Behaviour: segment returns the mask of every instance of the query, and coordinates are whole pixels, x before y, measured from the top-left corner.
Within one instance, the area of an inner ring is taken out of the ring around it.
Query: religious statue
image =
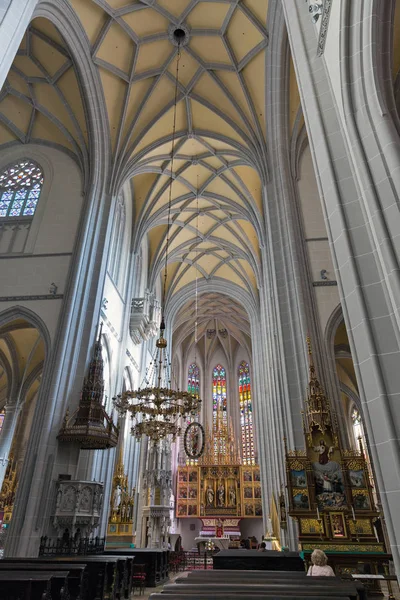
[[[218,503],[220,507],[223,507],[225,504],[225,489],[223,484],[221,483],[218,489]]]
[[[229,505],[231,506],[235,506],[236,504],[236,492],[234,486],[230,486],[229,491]]]
[[[206,502],[208,507],[210,507],[214,505],[214,491],[211,487],[210,485],[209,485],[206,492]]]
[[[324,465],[325,465],[329,462],[329,458],[332,453],[334,449],[333,447],[328,448],[326,445],[324,440],[321,440],[318,446],[314,447],[313,450],[319,454],[319,464]]]
[[[219,538],[223,537],[223,523],[221,519],[218,519],[216,527],[216,537]]]
[[[113,508],[114,510],[118,510],[119,507],[121,502],[122,491],[120,486],[118,484],[114,491],[113,498]]]

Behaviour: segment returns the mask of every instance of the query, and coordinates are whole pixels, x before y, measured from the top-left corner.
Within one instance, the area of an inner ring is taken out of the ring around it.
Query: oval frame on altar
[[[189,459],[194,460],[200,458],[204,451],[205,443],[205,432],[203,426],[198,422],[194,422],[189,424],[185,431],[184,436],[184,449],[186,454]],[[197,428],[201,436],[201,442],[199,445],[199,450],[195,453],[191,452],[188,446],[188,438],[190,431],[195,428]]]

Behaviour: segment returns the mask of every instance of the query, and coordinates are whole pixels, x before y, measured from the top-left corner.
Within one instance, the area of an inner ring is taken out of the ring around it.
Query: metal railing
[[[105,547],[105,538],[101,538],[97,537],[93,538],[81,538],[76,540],[67,538],[50,538],[42,535],[39,550],[39,556],[62,556],[85,555],[102,554]]]

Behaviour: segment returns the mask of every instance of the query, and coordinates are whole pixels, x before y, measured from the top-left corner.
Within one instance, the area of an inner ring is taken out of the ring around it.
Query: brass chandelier
[[[156,443],[170,436],[174,442],[181,432],[181,422],[190,416],[193,418],[200,410],[201,400],[197,394],[191,394],[190,392],[173,389],[170,368],[170,364],[167,353],[167,341],[164,336],[165,328],[164,313],[165,309],[168,259],[171,224],[171,213],[176,123],[176,115],[179,75],[180,48],[182,41],[181,29],[176,29],[174,35],[174,43],[177,47],[177,57],[171,152],[171,166],[169,188],[168,217],[162,302],[163,314],[160,327],[160,335],[156,343],[156,350],[141,387],[136,390],[124,392],[113,399],[116,410],[122,415],[130,412],[134,423],[131,428],[131,433],[139,440],[144,435]]]

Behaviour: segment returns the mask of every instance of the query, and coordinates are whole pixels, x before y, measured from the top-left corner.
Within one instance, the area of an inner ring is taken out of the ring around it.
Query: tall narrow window
[[[0,433],[1,435],[2,426],[3,428],[3,423],[5,418],[5,414],[4,411],[1,411],[0,414]]]
[[[194,395],[199,395],[199,369],[195,362],[193,363],[189,366],[188,371],[188,392]]]
[[[0,218],[32,217],[35,212],[40,195],[43,183],[43,173],[39,166],[30,160],[26,159],[7,167],[0,175]]]
[[[227,425],[227,409],[226,386],[226,375],[225,368],[218,364],[213,370],[213,425],[219,424],[220,425]]]
[[[249,364],[244,361],[242,361],[239,366],[238,373],[239,392],[240,412],[240,418],[242,441],[242,452],[243,464],[250,465],[255,463],[254,446],[253,420],[252,411],[251,388],[251,382]]]

